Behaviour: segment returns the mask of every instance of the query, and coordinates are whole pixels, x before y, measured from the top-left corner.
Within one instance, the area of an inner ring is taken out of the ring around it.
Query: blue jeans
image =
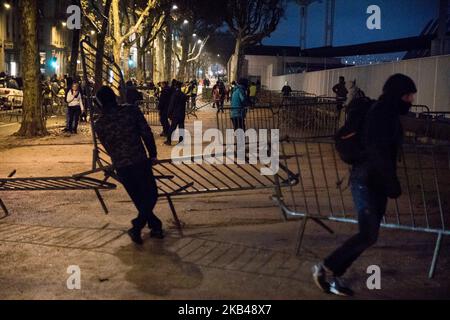
[[[351,180],[351,190],[358,217],[359,232],[348,240],[340,247],[324,260],[324,265],[333,272],[335,276],[341,277],[358,257],[367,249],[374,245],[377,241],[381,222],[385,214],[388,200],[382,188],[375,183],[376,179],[370,176],[369,170],[362,166],[353,168]]]

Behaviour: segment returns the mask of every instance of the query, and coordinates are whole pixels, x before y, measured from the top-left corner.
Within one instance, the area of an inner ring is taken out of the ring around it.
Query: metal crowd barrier
[[[103,181],[89,177],[84,174],[70,177],[49,177],[27,178],[13,178],[16,172],[14,171],[5,179],[0,179],[0,192],[16,192],[20,191],[24,192],[45,191],[78,191],[93,190],[95,193],[105,213],[108,214],[108,210],[104,201],[100,193],[100,190],[112,190],[116,188],[116,185],[109,183],[104,180]],[[5,216],[0,219],[6,218],[9,214],[8,209],[0,197],[0,206],[4,212]]]
[[[261,129],[280,129],[280,136],[287,136],[295,138],[320,137],[334,135],[338,128],[343,124],[341,114],[337,109],[335,102],[312,102],[303,101],[302,103],[290,104],[274,107],[270,105],[258,105],[255,107],[241,109],[245,115],[245,128],[258,130]],[[217,112],[216,118],[217,124],[217,128],[224,133],[228,129],[234,129],[232,119],[231,121],[232,108],[224,108],[224,112]]]
[[[357,223],[357,218],[348,184],[349,172],[349,167],[338,158],[332,139],[319,139],[295,139],[282,144],[281,152],[284,156],[284,165],[295,173],[299,175],[299,183],[283,190],[281,197],[275,196],[274,200],[282,209],[287,217],[299,217],[303,218],[297,241],[297,253],[300,253],[308,219],[352,223]],[[436,234],[437,239],[429,273],[430,279],[434,275],[443,236],[450,234],[450,145],[410,144],[404,144],[402,159],[397,172],[401,181],[403,193],[402,197],[395,201],[390,201],[386,215],[381,226],[385,228]]]

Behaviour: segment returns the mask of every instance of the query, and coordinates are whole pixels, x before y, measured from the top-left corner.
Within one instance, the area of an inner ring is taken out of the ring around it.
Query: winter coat
[[[242,118],[246,116],[246,95],[245,90],[242,86],[238,85],[237,85],[233,91],[233,93],[231,97],[231,118]]]
[[[174,120],[180,121],[184,121],[186,114],[186,109],[187,97],[184,93],[177,89],[177,90],[173,92],[170,102],[169,106],[168,115],[169,119]]]

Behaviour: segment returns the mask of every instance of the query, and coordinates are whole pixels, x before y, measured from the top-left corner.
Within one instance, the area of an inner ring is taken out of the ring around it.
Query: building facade
[[[60,76],[67,74],[71,49],[71,32],[67,29],[65,24],[66,18],[66,9],[70,4],[70,0],[40,0],[39,5],[38,39],[40,55],[41,73],[47,76],[56,74]],[[20,60],[20,52],[21,40],[19,10],[19,0],[9,0],[0,4],[0,71],[12,76],[21,77],[22,66]]]

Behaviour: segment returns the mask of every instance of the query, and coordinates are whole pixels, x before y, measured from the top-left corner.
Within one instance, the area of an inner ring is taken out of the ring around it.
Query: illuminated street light
[[[196,35],[194,32],[193,37],[197,37],[197,33]]]
[[[93,30],[92,29],[90,33],[92,34],[90,35],[95,35],[96,32]]]
[[[199,39],[197,42],[199,44],[203,43],[201,42],[203,41]]]
[[[183,22],[184,25],[185,23],[185,25],[189,23],[189,21],[185,19]]]
[[[67,26],[67,23],[64,21],[62,21],[62,26],[65,27]]]
[[[8,3],[4,3],[4,6],[8,11],[11,7],[12,6]]]
[[[178,7],[175,3],[172,7],[172,10],[177,10],[178,8]]]

